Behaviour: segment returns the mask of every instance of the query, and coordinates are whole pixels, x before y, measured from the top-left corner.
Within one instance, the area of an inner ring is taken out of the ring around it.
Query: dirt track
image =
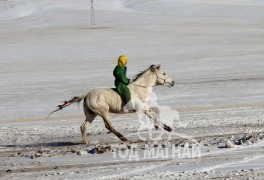
[[[140,178],[147,177],[149,178],[157,176],[172,178],[206,178],[234,178],[255,177],[264,178],[263,163],[264,156],[263,152],[264,124],[251,123],[239,125],[231,125],[196,127],[200,122],[195,123],[189,128],[179,128],[174,131],[181,134],[189,135],[202,145],[202,154],[201,158],[172,158],[169,153],[168,157],[133,160],[127,158],[123,159],[118,157],[114,159],[112,154],[129,151],[132,144],[136,144],[138,154],[142,155],[146,147],[157,150],[167,148],[171,151],[172,147],[180,147],[190,140],[180,137],[166,138],[159,141],[149,141],[143,142],[135,138],[130,138],[130,142],[126,143],[121,142],[112,134],[108,134],[100,119],[96,120],[87,133],[90,144],[86,145],[80,144],[81,140],[79,129],[82,120],[71,121],[49,119],[44,123],[41,121],[19,124],[20,123],[12,124],[12,128],[7,123],[1,126],[1,144],[0,150],[1,168],[0,173],[2,178],[11,178],[18,179],[22,176],[29,179],[50,177],[62,179],[67,177],[82,178],[86,177],[95,178]],[[115,117],[113,122],[120,131],[124,134],[128,134],[136,132],[137,125],[133,119],[134,115],[128,115],[127,120],[122,120],[126,115],[119,117]],[[254,141],[244,145],[239,145],[235,148],[225,148],[227,139],[238,139],[250,134],[254,136]],[[167,168],[168,172],[161,170]],[[128,121],[129,117],[133,120]],[[111,176],[106,175],[110,172]],[[187,114],[184,115],[187,119]],[[170,172],[172,169],[174,173]]]

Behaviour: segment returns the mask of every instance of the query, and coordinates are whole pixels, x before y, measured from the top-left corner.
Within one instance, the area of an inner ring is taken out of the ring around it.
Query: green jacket
[[[122,97],[125,102],[125,104],[131,100],[131,95],[129,90],[127,86],[129,84],[130,80],[126,77],[126,73],[127,69],[125,66],[121,66],[117,65],[114,70],[113,73],[113,74],[115,78],[115,84],[117,93]]]

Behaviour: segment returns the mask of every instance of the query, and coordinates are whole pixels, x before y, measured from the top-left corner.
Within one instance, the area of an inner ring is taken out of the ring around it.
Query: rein
[[[144,86],[136,84],[132,84],[131,82],[131,85],[134,85],[144,88],[154,87],[156,85],[152,86]]]

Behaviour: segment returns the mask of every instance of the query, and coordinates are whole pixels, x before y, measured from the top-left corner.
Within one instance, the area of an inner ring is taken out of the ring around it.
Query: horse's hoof
[[[164,124],[164,129],[169,132],[173,131],[172,130],[172,128]]]
[[[120,139],[125,142],[126,141],[128,141],[126,137],[121,137]]]
[[[87,139],[83,139],[82,142],[84,145],[87,145],[88,143]]]
[[[155,130],[162,130],[162,129],[161,125],[156,125],[154,126]]]

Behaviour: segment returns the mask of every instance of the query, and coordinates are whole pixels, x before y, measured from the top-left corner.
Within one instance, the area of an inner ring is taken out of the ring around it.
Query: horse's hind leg
[[[87,129],[92,122],[95,118],[97,115],[98,114],[92,113],[85,113],[86,117],[85,121],[83,123],[80,128],[81,128],[82,138],[82,140],[84,144],[88,144],[86,133]]]
[[[104,113],[102,116],[103,119],[105,124],[105,127],[108,129],[117,136],[117,137],[123,141],[127,141],[127,139],[113,127],[110,121],[110,118],[109,113]]]

